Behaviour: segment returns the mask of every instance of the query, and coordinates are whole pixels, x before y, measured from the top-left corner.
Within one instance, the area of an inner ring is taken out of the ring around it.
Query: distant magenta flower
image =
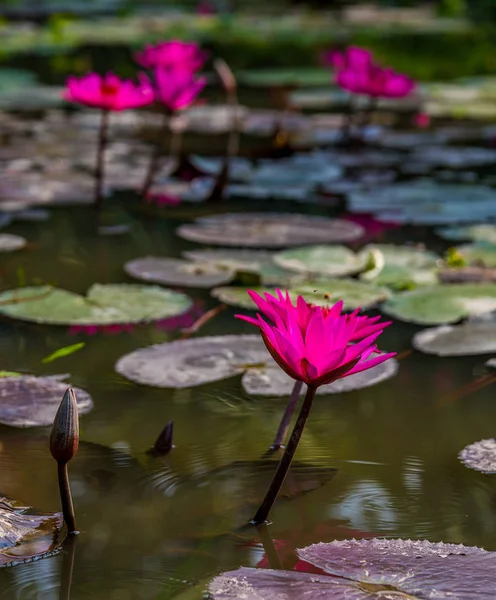
[[[159,67],[170,69],[179,69],[194,72],[202,68],[208,57],[208,53],[202,51],[196,43],[192,42],[185,42],[177,40],[172,40],[153,45],[146,45],[143,50],[135,55],[135,59],[138,63],[146,68],[151,69]]]
[[[78,78],[72,76],[68,78],[63,96],[66,100],[102,110],[102,113],[97,150],[97,157],[95,173],[95,208],[99,212],[103,205],[104,154],[107,143],[109,114],[110,111],[119,111],[138,108],[151,104],[154,100],[154,93],[150,82],[146,76],[141,73],[138,85],[130,80],[123,80],[110,72],[104,76],[94,73]]]
[[[241,315],[236,316],[258,326],[267,349],[279,366],[292,378],[307,384],[307,392],[287,446],[263,501],[252,522],[256,524],[265,522],[281,488],[290,466],[310,412],[316,390],[320,386],[373,367],[391,358],[395,353],[379,354],[375,341],[389,323],[381,323],[378,319],[359,315],[357,310],[350,314],[342,314],[343,303],[339,302],[330,308],[324,308],[307,303],[300,295],[294,305],[287,291],[284,295],[279,289],[276,297],[266,294],[265,299],[250,290],[249,295],[269,322],[263,319],[259,313],[255,319]]]
[[[339,70],[336,76],[336,83],[343,89],[352,93],[367,95],[372,98],[401,98],[410,94],[415,89],[415,81],[403,74],[397,73],[392,68],[383,68],[379,66],[371,64],[367,69],[358,69],[346,68]]]
[[[196,99],[207,83],[206,79],[202,77],[197,77],[192,73],[186,70],[166,69],[159,67],[154,70],[155,92],[156,100],[160,103],[170,112],[174,112],[189,107]]]
[[[413,121],[416,127],[423,129],[427,128],[430,126],[431,122],[431,118],[429,114],[420,112],[414,117]]]
[[[153,91],[150,81],[143,75],[137,85],[132,80],[123,80],[111,73],[103,76],[93,72],[80,78],[70,76],[66,83],[67,88],[63,95],[66,100],[109,111],[119,111],[141,107],[152,103],[154,99]]]
[[[343,51],[332,49],[324,52],[321,57],[324,64],[339,70],[347,69],[358,70],[363,70],[368,68],[372,64],[373,56],[369,50],[355,46],[351,46]]]

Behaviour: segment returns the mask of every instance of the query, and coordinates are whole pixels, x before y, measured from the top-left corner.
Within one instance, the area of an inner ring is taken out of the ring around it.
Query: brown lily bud
[[[50,438],[50,451],[54,459],[60,463],[67,463],[76,455],[79,443],[79,423],[76,396],[73,389],[69,388],[65,393],[55,417]]]
[[[237,82],[231,69],[226,62],[222,59],[216,59],[213,64],[216,71],[219,77],[226,92],[230,93],[234,93],[237,89]]]

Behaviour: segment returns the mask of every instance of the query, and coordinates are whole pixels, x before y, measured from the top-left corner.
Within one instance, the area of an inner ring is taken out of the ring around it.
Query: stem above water
[[[275,474],[262,503],[251,522],[255,525],[266,522],[270,511],[278,495],[286,477],[290,467],[310,412],[317,387],[309,385],[299,415],[284,453],[280,461]]]
[[[58,476],[59,488],[64,519],[69,535],[73,535],[77,534],[75,515],[71,491],[69,482],[68,471],[66,462],[58,462]]]
[[[303,381],[295,381],[291,394],[284,413],[280,423],[273,442],[269,449],[269,452],[274,452],[280,449],[283,444],[284,444],[292,417],[300,396],[303,385]]]
[[[103,205],[103,193],[104,171],[104,159],[106,144],[107,146],[108,136],[109,111],[105,109],[102,110],[97,149],[97,158],[95,174],[95,192],[94,205],[97,212],[100,213]]]
[[[156,177],[159,167],[159,161],[162,151],[161,143],[157,143],[155,146],[151,156],[147,172],[142,188],[141,193],[142,197],[146,199],[146,197]],[[165,112],[161,133],[165,133],[169,130],[170,116],[168,112]]]

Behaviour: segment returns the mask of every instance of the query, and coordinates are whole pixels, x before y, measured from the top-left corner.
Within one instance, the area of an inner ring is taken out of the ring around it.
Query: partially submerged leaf
[[[463,318],[496,310],[496,284],[455,284],[451,285],[441,285],[434,287],[420,288],[412,291],[396,294],[382,306],[382,311],[391,316],[404,321],[425,325],[435,325],[453,323]]]
[[[286,213],[229,213],[226,214],[198,219],[193,224],[180,226],[177,231],[178,235],[188,240],[207,244],[244,247],[276,248],[319,243],[336,243],[349,242],[360,238],[364,231],[360,226],[347,221],[317,216]]]
[[[478,242],[480,243],[468,244],[456,247],[456,249],[459,254],[464,260],[466,265],[472,265],[489,267],[493,268],[496,267],[496,244],[492,244],[485,242]]]
[[[445,325],[438,327],[425,329],[415,334],[412,342],[414,347],[424,353],[445,357],[484,354],[496,352],[496,321],[492,319],[473,319],[459,325]]]
[[[471,240],[477,242],[487,242],[492,244],[496,244],[496,226],[491,224],[486,224],[482,223],[477,225],[470,225],[463,227],[447,227],[438,229],[436,233],[444,239],[456,241],[463,240]]]
[[[271,360],[269,355],[259,335],[228,335],[226,336],[211,336],[175,341],[142,348],[120,358],[115,367],[116,371],[128,379],[144,385],[168,388],[187,388],[225,379],[242,373],[251,365],[265,364]]]
[[[14,376],[7,376],[0,378],[0,423],[14,427],[24,427],[47,426],[52,424],[62,398],[68,387],[72,387],[71,384],[61,381],[61,377],[56,376],[46,377],[38,377],[27,375],[18,375]],[[79,414],[85,414],[93,408],[93,403],[89,394],[82,389],[74,388],[77,396]]]
[[[64,290],[48,286],[25,287],[0,293],[0,313],[12,318],[33,322],[56,325],[102,325],[136,323],[158,320],[186,312],[191,306],[191,299],[184,294],[158,287],[126,284],[95,284],[90,288],[86,297]]]
[[[46,364],[58,359],[68,356],[80,350],[85,346],[84,342],[74,344],[59,349],[42,359],[42,364]]]
[[[467,446],[458,454],[461,461],[466,467],[488,474],[492,474],[496,473],[496,441],[494,438],[490,438],[473,443]]]
[[[192,262],[181,259],[148,256],[130,261],[124,265],[125,272],[132,277],[148,282],[178,286],[185,286],[210,288],[231,281],[234,275],[234,270],[219,266],[212,262]]]
[[[275,263],[284,268],[292,271],[319,276],[339,277],[354,274],[363,270],[366,264],[367,258],[364,254],[358,255],[353,252],[344,246],[339,245],[329,246],[320,245],[322,246],[311,246],[286,250],[275,254],[274,259]]]
[[[24,514],[28,507],[20,507],[11,501],[2,497],[0,501],[0,567],[6,567],[28,562],[48,556],[58,551],[64,538],[62,532],[63,520],[61,513],[42,515]]]

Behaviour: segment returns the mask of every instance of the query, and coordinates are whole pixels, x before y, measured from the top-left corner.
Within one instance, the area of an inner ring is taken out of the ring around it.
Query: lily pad
[[[353,223],[338,219],[331,219],[323,217],[285,213],[240,213],[201,218],[191,225],[184,225],[178,228],[177,232],[179,236],[191,241],[216,245],[275,248],[320,243],[332,243],[351,242],[361,237],[364,232],[363,228]]]
[[[345,310],[353,310],[357,308],[367,309],[389,298],[391,294],[387,289],[364,282],[347,279],[316,279],[297,284],[289,289],[290,296],[295,300],[298,295],[302,295],[307,302],[323,306],[331,305],[343,299]],[[248,287],[226,286],[213,289],[212,296],[229,305],[255,310],[256,307],[247,293]],[[276,290],[262,287],[254,290],[261,294],[265,292],[274,294]]]
[[[270,358],[259,335],[229,335],[227,336],[213,336],[175,341],[142,348],[120,358],[115,367],[118,373],[135,382],[156,387],[182,389],[217,381],[241,374],[251,365],[265,364]]]
[[[295,382],[280,369],[269,364],[265,367],[249,369],[245,372],[242,378],[242,385],[245,392],[251,395],[270,396],[290,396]],[[341,393],[365,388],[377,384],[390,378],[397,374],[399,366],[397,360],[391,359],[383,363],[375,366],[368,370],[338,380],[331,384],[320,386],[317,391],[318,394],[324,395]]]
[[[420,248],[388,244],[372,244],[365,247],[361,253],[364,260],[379,253],[380,267],[366,272],[361,275],[361,279],[373,282],[378,285],[383,285],[399,289],[411,286],[422,285],[435,285],[437,281],[436,266],[441,257],[433,253]]]
[[[56,325],[100,325],[154,321],[184,313],[191,307],[191,301],[189,297],[181,293],[154,286],[145,286],[126,284],[95,284],[90,288],[86,297],[64,290],[48,286],[25,287],[0,293],[0,313],[11,318],[32,322]]]
[[[337,180],[342,176],[343,170],[340,166],[329,161],[327,155],[320,153],[311,153],[307,154],[296,154],[288,158],[273,160],[267,159],[261,162],[253,173],[250,183],[254,185],[268,186],[272,187],[291,186],[300,187],[304,186],[311,187]]]
[[[74,387],[63,381],[66,376],[37,377],[27,375],[0,377],[0,423],[11,426],[20,428],[51,425],[60,404],[60,401],[68,387]],[[74,388],[76,393],[79,413],[84,414],[90,411],[93,407],[93,403],[89,394],[82,389]]]
[[[496,244],[492,244],[483,242],[478,242],[480,243],[468,244],[456,247],[457,253],[462,257],[467,264],[472,265],[478,265],[492,268],[496,267]]]
[[[459,325],[445,325],[420,331],[413,337],[413,346],[418,350],[425,353],[444,357],[474,355],[491,353],[496,352],[496,320],[482,319],[468,321]]]
[[[357,273],[363,270],[367,262],[367,255],[363,254],[359,256],[344,246],[337,245],[333,246],[322,246],[311,246],[286,250],[274,255],[274,260],[276,264],[286,269],[302,273],[324,276],[337,277],[349,275]]]
[[[237,78],[239,82],[249,86],[258,87],[287,87],[320,86],[329,84],[331,80],[331,75],[328,69],[324,68],[303,69],[293,68],[281,68],[279,69],[266,69],[243,71],[237,74]]]
[[[124,269],[129,276],[145,281],[176,286],[185,286],[210,288],[231,281],[234,274],[232,270],[218,265],[212,262],[192,262],[180,259],[148,256],[131,261],[125,264]]]
[[[292,571],[244,568],[218,575],[208,586],[213,600],[299,600],[303,598],[328,600],[370,600],[374,598],[395,599],[400,597],[413,600],[423,598],[457,598],[465,600],[491,599],[496,581],[493,568],[496,564],[496,553],[462,545],[395,539],[365,539],[338,541],[316,544],[297,551],[300,560]]]
[[[496,441],[493,437],[489,439],[481,440],[465,447],[459,454],[459,458],[463,464],[469,468],[488,474],[492,474],[496,473]]]
[[[5,233],[0,233],[0,253],[6,253],[18,250],[23,248],[27,244],[26,240],[22,237],[17,235]]]
[[[478,242],[487,242],[492,244],[496,244],[496,226],[489,224],[478,224],[464,227],[449,227],[441,228],[436,231],[437,234],[444,239],[456,241],[461,240],[472,240]]]
[[[441,285],[433,287],[421,288],[411,291],[396,294],[382,306],[383,312],[397,319],[422,325],[437,325],[453,323],[463,318],[490,312],[496,309],[496,284],[455,284],[451,285]]]
[[[198,250],[191,250],[183,252],[183,256],[192,261],[199,262],[203,261],[212,263],[228,269],[236,270],[243,269],[260,270],[264,263],[272,262],[273,253],[266,251],[259,250],[235,249],[202,249]]]
[[[29,507],[23,507],[4,497],[0,497],[0,567],[6,567],[29,562],[49,556],[58,551],[64,538],[62,532],[63,522],[62,515],[58,513],[43,515],[25,514]]]

